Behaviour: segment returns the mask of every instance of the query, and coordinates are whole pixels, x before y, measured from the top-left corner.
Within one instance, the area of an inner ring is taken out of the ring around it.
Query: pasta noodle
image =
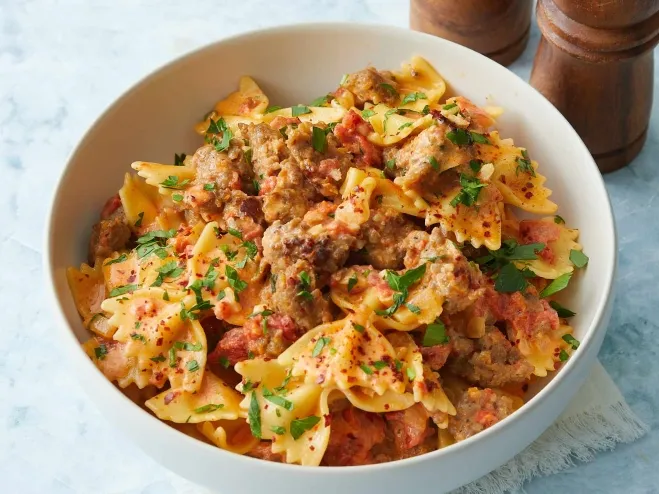
[[[91,233],[88,263],[66,271],[73,299],[90,338],[82,347],[99,370],[145,410],[187,434],[233,453],[301,465],[358,465],[396,460],[450,446],[506,418],[523,405],[528,382],[558,369],[580,346],[568,321],[574,313],[553,299],[589,262],[574,230],[557,212],[536,160],[492,128],[501,108],[482,108],[461,95],[445,99],[446,82],[426,60],[415,56],[396,71],[379,71],[372,67],[344,76],[338,88],[309,103],[282,108],[273,105],[253,78],[242,76],[236,91],[223,98],[193,129],[205,139],[194,155],[176,154],[172,164],[135,161],[116,196],[110,197]]]

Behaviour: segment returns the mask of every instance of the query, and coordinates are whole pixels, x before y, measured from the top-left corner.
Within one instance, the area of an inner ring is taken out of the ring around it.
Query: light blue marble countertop
[[[0,331],[0,493],[91,493],[178,494],[196,491],[145,456],[134,444],[111,429],[76,383],[68,368],[45,300],[41,268],[42,231],[49,197],[69,152],[98,114],[133,83],[171,58],[219,38],[264,26],[307,21],[346,20],[404,26],[408,24],[408,0],[261,0],[186,2],[171,0],[0,0],[0,174],[5,191],[0,196],[0,244],[1,248],[0,297],[5,320]],[[594,461],[557,475],[532,481],[526,488],[527,493],[583,492],[613,492],[644,493],[659,492],[659,385],[659,325],[657,321],[659,266],[659,160],[659,104],[654,103],[652,123],[645,148],[632,165],[605,178],[616,216],[620,240],[620,263],[615,314],[599,357],[634,410],[653,430],[642,440],[601,455]],[[510,68],[527,79],[539,36],[535,28],[523,57]],[[659,101],[659,84],[655,83],[655,95]]]

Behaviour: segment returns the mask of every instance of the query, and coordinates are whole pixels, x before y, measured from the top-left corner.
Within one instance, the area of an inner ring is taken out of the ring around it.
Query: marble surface
[[[195,492],[195,488],[154,463],[125,438],[111,429],[74,381],[62,353],[44,295],[41,264],[42,234],[48,199],[69,152],[98,114],[134,82],[171,58],[223,36],[265,26],[306,21],[346,20],[406,26],[409,8],[407,0],[269,0],[210,1],[193,5],[173,0],[0,0],[0,173],[6,186],[0,197],[0,248],[3,267],[0,271],[0,302],[5,318],[0,337],[0,493],[94,493],[176,494]],[[659,179],[656,155],[659,151],[659,104],[654,103],[652,124],[645,149],[630,167],[605,177],[618,224],[621,250],[617,300],[613,320],[599,357],[635,411],[653,430],[643,440],[600,455],[594,462],[527,484],[527,493],[580,492],[614,492],[643,493],[659,492],[659,420],[658,416],[659,330],[655,312],[659,298],[654,290],[659,276]],[[527,79],[539,34],[535,29],[527,52],[510,68]]]

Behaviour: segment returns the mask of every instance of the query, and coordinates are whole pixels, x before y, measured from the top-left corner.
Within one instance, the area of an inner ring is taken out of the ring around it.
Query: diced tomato
[[[378,414],[365,412],[350,406],[342,411],[333,413],[331,419],[331,433],[329,443],[323,459],[324,463],[331,466],[362,465],[372,463],[372,458],[370,452],[373,446],[382,442],[385,437],[385,424],[383,420]]]
[[[213,351],[208,356],[209,361],[215,363],[219,362],[222,357],[228,358],[229,364],[233,365],[248,358],[248,339],[243,328],[239,327],[230,330],[225,333]]]
[[[334,133],[341,143],[354,154],[364,165],[375,167],[381,166],[382,162],[382,154],[380,149],[369,141],[366,136],[373,130],[370,124],[362,119],[354,110],[350,110],[344,117],[341,123],[335,127]]]
[[[536,220],[522,220],[519,225],[519,230],[522,244],[539,243],[543,243],[547,246],[543,250],[539,252],[540,257],[549,263],[555,262],[555,255],[548,243],[558,240],[561,230],[558,225],[546,221]]]
[[[410,449],[422,443],[430,435],[434,433],[433,429],[429,425],[429,415],[424,406],[420,404],[415,405],[402,411],[386,413],[385,417],[389,428],[393,433],[396,446],[399,451]]]

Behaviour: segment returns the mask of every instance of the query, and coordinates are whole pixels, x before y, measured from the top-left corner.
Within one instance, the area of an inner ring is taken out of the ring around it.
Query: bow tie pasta
[[[311,101],[276,107],[252,77],[241,77],[237,90],[218,102],[194,127],[204,140],[193,154],[175,153],[170,163],[135,161],[117,194],[107,201],[91,234],[87,263],[66,271],[73,300],[91,337],[82,347],[100,371],[147,411],[181,431],[230,452],[273,461],[312,466],[363,465],[397,460],[445,448],[505,419],[523,405],[528,383],[560,368],[580,346],[568,321],[572,316],[569,284],[589,262],[578,240],[579,231],[565,225],[532,153],[494,130],[501,108],[481,107],[460,94],[446,97],[447,83],[427,61],[417,55],[395,72],[370,67],[344,76],[339,86]]]

